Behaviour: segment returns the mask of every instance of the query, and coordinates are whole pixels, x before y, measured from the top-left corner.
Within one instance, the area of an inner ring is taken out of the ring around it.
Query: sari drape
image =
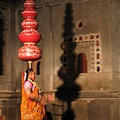
[[[22,74],[22,94],[21,109],[21,120],[48,120],[46,118],[46,114],[45,107],[36,101],[34,100],[32,100],[28,98],[27,97],[26,93],[24,89],[24,71]],[[39,91],[37,87],[36,86],[32,92],[37,95],[39,94]]]

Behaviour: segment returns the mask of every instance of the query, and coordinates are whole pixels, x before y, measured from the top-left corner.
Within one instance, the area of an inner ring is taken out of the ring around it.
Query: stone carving
[[[102,57],[101,42],[101,35],[98,33],[90,33],[92,34],[80,35],[79,35],[74,38],[75,40],[73,41],[77,42],[77,46],[75,50],[76,53],[79,54],[83,52],[84,53],[87,55],[87,61],[89,61],[88,64],[88,71],[89,73],[94,72],[101,72],[102,70],[102,65],[101,67],[102,61]]]

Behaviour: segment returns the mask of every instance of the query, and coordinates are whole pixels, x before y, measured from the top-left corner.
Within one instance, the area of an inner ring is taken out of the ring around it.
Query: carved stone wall
[[[2,64],[1,63],[0,86],[0,116],[3,116],[10,120],[14,120],[20,118],[20,101],[21,95],[20,91],[21,87],[21,69],[20,71],[18,70],[19,66],[19,64],[17,64],[17,51],[19,44],[16,40],[16,30],[15,23],[17,23],[16,20],[16,10],[15,6],[14,6],[7,4],[4,3],[4,4],[0,2],[0,18],[1,24],[0,22],[1,30],[1,37],[0,41],[4,42],[3,43],[1,46],[0,52],[1,52],[0,60]],[[1,117],[0,119],[2,119]]]
[[[39,24],[38,30],[42,35],[41,41],[38,45],[42,50],[43,55],[41,60],[33,63],[34,68],[37,70],[37,65],[39,61],[40,63],[40,74],[37,75],[36,80],[39,85],[43,91],[54,91],[55,95],[55,102],[47,104],[47,111],[52,114],[53,120],[67,120],[69,117],[69,120],[120,120],[119,112],[120,113],[119,103],[120,105],[119,92],[120,85],[119,82],[120,77],[119,68],[120,61],[119,52],[120,48],[119,45],[120,41],[119,40],[119,0],[76,0],[35,0],[38,14],[37,20]],[[3,19],[4,23],[4,29],[3,36],[6,47],[5,48],[5,53],[3,57],[5,60],[3,63],[3,74],[0,78],[0,114],[4,115],[8,118],[11,114],[12,115],[8,120],[16,120],[20,118],[21,82],[21,72],[26,69],[27,65],[26,62],[20,61],[17,57],[17,51],[22,45],[19,41],[17,37],[21,30],[21,26],[20,25],[22,21],[21,13],[23,9],[23,6],[13,7],[0,4],[0,5],[4,5],[0,9],[0,19]],[[68,81],[67,82],[60,77],[58,73],[62,65],[61,58],[64,52],[63,48],[61,48],[61,44],[68,38],[74,39],[68,43],[76,43],[75,51],[76,55],[82,52],[86,53],[88,64],[88,73],[83,73],[67,75],[63,76],[63,78],[66,77]],[[100,36],[97,43],[97,38],[93,40],[85,38],[90,36],[89,35]],[[81,36],[84,37],[83,42],[78,40]],[[96,53],[100,55],[99,60],[96,56]],[[73,77],[77,78],[71,81],[72,76]],[[97,51],[98,47],[101,50],[99,52]],[[100,71],[98,71],[97,67],[100,67]],[[68,86],[67,83],[71,83]],[[99,42],[99,47],[97,46]]]

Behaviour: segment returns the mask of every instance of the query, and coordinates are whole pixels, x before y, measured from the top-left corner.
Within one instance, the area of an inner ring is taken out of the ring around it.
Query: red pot
[[[24,29],[18,36],[19,40],[23,43],[30,42],[34,43],[38,43],[39,42],[41,38],[41,34],[36,31],[37,30],[30,28],[32,29]]]
[[[40,59],[42,55],[42,53],[41,49],[35,46],[35,44],[33,44],[25,43],[23,47],[21,47],[18,51],[18,58],[24,61],[34,61]]]

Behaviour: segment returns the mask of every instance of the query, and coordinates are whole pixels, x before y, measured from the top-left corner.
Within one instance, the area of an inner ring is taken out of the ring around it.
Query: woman
[[[47,120],[45,108],[44,106],[46,105],[47,98],[42,94],[40,90],[38,84],[37,86],[36,82],[34,82],[36,75],[35,76],[35,71],[32,69],[27,69],[25,74],[24,72],[22,75],[22,95],[21,110],[21,120]],[[27,77],[24,77],[25,76]]]

